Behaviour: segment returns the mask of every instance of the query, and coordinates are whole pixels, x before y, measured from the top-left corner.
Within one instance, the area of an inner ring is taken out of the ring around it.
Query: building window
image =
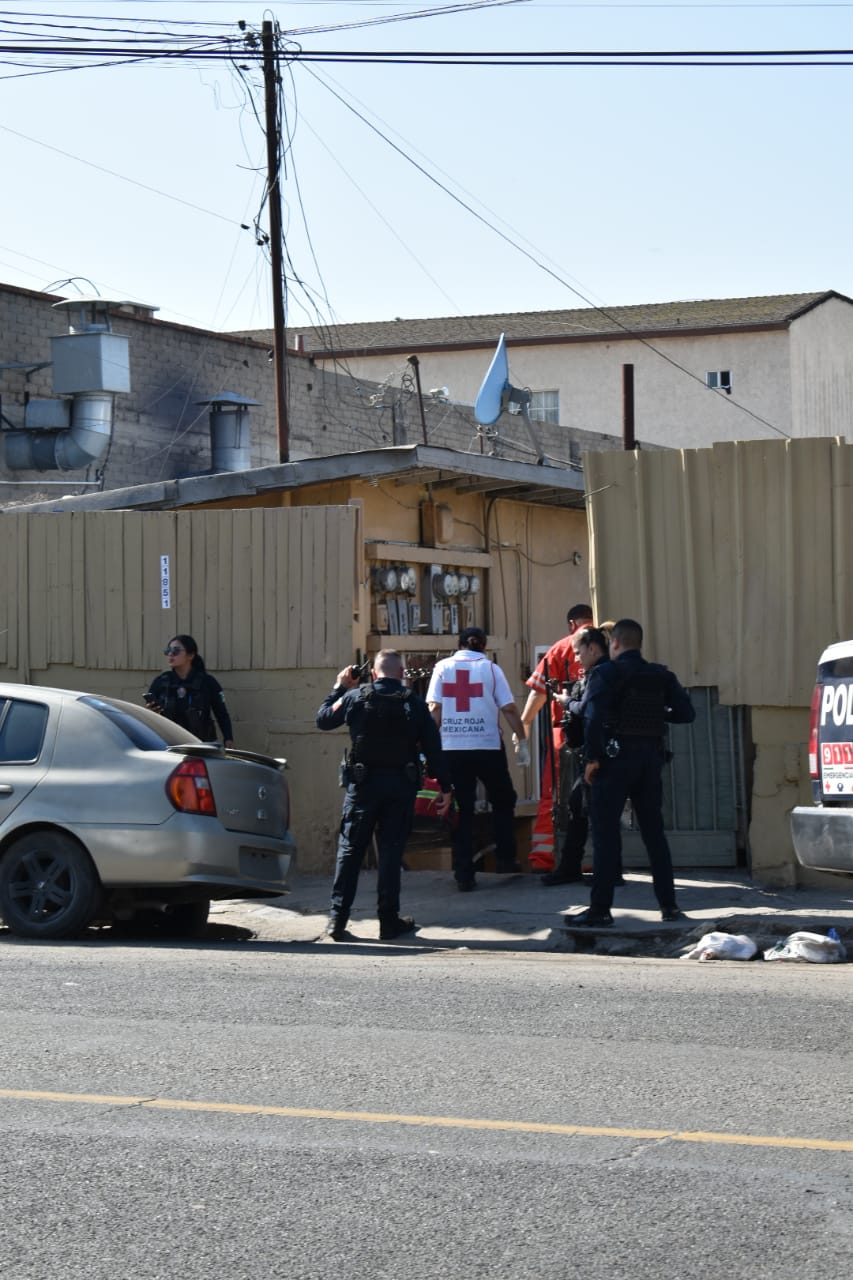
[[[535,391],[531,392],[529,411],[530,418],[553,424],[559,424],[559,392],[555,390],[547,390],[545,391]]]
[[[706,386],[711,389],[725,390],[729,395],[732,389],[731,374],[730,370],[706,371]]]

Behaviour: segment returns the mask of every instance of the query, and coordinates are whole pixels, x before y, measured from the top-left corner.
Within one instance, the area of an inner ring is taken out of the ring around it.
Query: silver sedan
[[[53,939],[73,937],[94,921],[153,922],[172,937],[198,935],[206,922],[211,899],[272,896],[283,893],[296,850],[289,829],[289,799],[284,760],[202,742],[163,717],[124,701],[79,692],[16,684],[0,684],[0,915],[11,932],[30,938]]]

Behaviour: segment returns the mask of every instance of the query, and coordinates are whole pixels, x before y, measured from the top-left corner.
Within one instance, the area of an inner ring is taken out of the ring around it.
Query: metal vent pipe
[[[208,406],[211,443],[211,464],[213,473],[248,471],[251,467],[251,447],[250,408],[260,403],[232,392],[225,391],[214,397],[196,401],[197,406]]]
[[[71,406],[71,424],[68,430],[59,432],[13,431],[5,434],[6,465],[12,470],[77,470],[102,461],[106,455],[112,433],[114,396],[109,392],[86,392],[73,395]]]

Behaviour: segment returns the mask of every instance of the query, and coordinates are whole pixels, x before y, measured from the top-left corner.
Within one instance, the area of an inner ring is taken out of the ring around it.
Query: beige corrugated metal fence
[[[834,438],[722,443],[709,449],[587,454],[584,460],[589,512],[591,577],[596,613],[599,618],[633,616],[645,626],[647,656],[671,666],[686,685],[717,686],[722,704],[775,707],[808,706],[818,657],[825,644],[853,635],[853,446]]]
[[[5,514],[0,525],[0,661],[13,678],[29,679],[29,673],[56,665],[105,670],[161,668],[163,640],[180,631],[202,637],[205,660],[216,671],[292,669],[335,665],[352,647],[353,575],[357,512],[345,507],[307,507],[224,511],[61,513],[53,515]],[[161,575],[162,556],[168,556],[169,608],[164,608]]]

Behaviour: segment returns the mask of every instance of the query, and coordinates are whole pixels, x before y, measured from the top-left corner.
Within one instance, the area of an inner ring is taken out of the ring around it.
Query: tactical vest
[[[412,724],[410,699],[412,694],[411,689],[402,689],[387,693],[380,692],[371,684],[361,689],[360,700],[362,709],[349,758],[349,764],[364,764],[368,769],[389,770],[403,770],[407,764],[417,760],[416,737]]]
[[[610,733],[618,739],[622,738],[641,737],[663,739],[666,729],[667,670],[659,666],[650,664],[622,677],[621,687],[614,700],[608,726]]]
[[[171,681],[168,674],[164,674],[162,703],[165,716],[188,730],[203,741],[213,740],[216,735],[209,702],[204,689],[204,673],[196,670],[185,683],[186,695],[178,698],[179,686]]]

